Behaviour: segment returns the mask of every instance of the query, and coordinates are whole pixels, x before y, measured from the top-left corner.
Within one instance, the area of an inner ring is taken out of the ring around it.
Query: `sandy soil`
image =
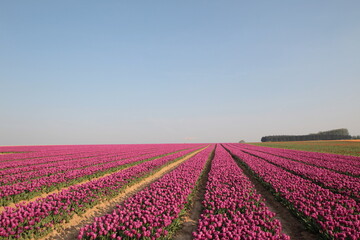
[[[182,225],[180,229],[178,230],[173,238],[175,240],[189,240],[193,239],[192,233],[197,229],[199,219],[202,211],[203,211],[203,207],[202,202],[204,200],[204,196],[206,189],[206,185],[208,178],[208,174],[211,168],[211,163],[213,159],[215,150],[214,148],[209,160],[206,164],[205,169],[205,173],[200,181],[196,195],[194,197],[194,202],[187,214],[186,214],[182,220]]]
[[[99,217],[112,212],[118,204],[121,204],[124,200],[138,192],[167,173],[173,170],[183,162],[205,149],[205,147],[183,158],[162,168],[158,171],[152,175],[132,185],[127,187],[124,191],[114,198],[110,200],[103,202],[88,210],[80,216],[76,214],[68,223],[64,223],[61,228],[56,229],[41,240],[51,240],[55,239],[59,240],[66,239],[76,239],[79,229],[85,225],[93,222],[95,217]]]
[[[52,194],[58,193],[69,188],[70,188],[70,186],[68,187],[62,188],[59,190],[55,190],[48,193],[42,193],[42,194],[28,200],[24,200],[16,203],[12,203],[5,207],[8,207],[16,207],[16,204],[26,204],[30,202],[35,201],[38,199],[42,198],[46,198],[48,196]],[[113,173],[111,173],[105,174],[99,177],[93,178],[90,180],[85,180],[74,185],[71,186],[73,186],[82,184],[105,177],[115,173],[114,171]],[[0,213],[5,210],[5,209],[6,208],[1,206],[0,209]],[[120,170],[118,171],[122,171],[128,168],[130,167],[128,167]]]
[[[15,208],[17,204],[26,204],[33,201],[36,201],[37,199],[44,198],[52,194],[58,193],[71,187],[70,185],[69,187],[65,187],[60,189],[61,190],[55,190],[48,193],[42,193],[42,194],[28,200],[25,200],[14,203],[12,203],[6,206],[7,207],[11,207]],[[115,173],[116,172],[111,172],[113,173],[108,173],[98,177],[93,178],[89,180],[85,180],[71,186],[73,186],[82,184],[108,176]],[[0,206],[0,213],[6,209],[4,208],[6,207]],[[133,166],[129,166],[118,171],[122,171],[128,168],[129,168]]]

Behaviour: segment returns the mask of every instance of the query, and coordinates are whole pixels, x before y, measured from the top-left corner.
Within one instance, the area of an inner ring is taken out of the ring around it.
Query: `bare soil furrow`
[[[58,189],[55,190],[47,193],[42,193],[28,200],[25,200],[14,203],[12,203],[6,206],[0,206],[0,213],[4,211],[6,207],[11,207],[13,208],[17,206],[15,205],[22,204],[26,204],[30,202],[36,201],[37,199],[44,198],[52,194],[55,194],[68,189],[72,186],[79,185],[95,180],[106,177],[120,171],[122,171],[129,168],[134,166],[135,165],[130,165],[128,166],[120,169],[120,170],[113,172],[107,173],[103,175],[82,181],[70,186]],[[136,165],[141,163],[144,161],[139,161]],[[174,154],[175,152],[174,153],[166,154],[167,155]],[[157,158],[156,156],[154,159]],[[161,157],[163,156],[158,156]],[[144,160],[147,161],[149,160]]]
[[[211,164],[215,153],[216,148],[215,146],[205,167],[203,176],[201,178],[197,186],[196,185],[197,191],[193,199],[193,203],[190,209],[184,217],[182,221],[182,225],[180,229],[173,238],[175,240],[189,240],[193,239],[192,233],[197,230],[198,223],[201,213],[203,209],[202,201],[204,200],[204,196],[206,189],[206,185],[208,178],[208,174],[211,168]]]

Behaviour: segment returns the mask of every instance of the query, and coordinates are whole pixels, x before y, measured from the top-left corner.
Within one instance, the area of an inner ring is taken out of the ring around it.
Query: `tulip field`
[[[360,239],[360,157],[274,148],[234,143],[217,144],[170,144],[84,145],[32,146],[0,146],[0,213],[0,239],[187,239],[306,239],[295,228],[289,228],[286,216],[291,215],[293,223],[302,227],[314,239]],[[105,211],[97,211],[108,203],[114,203]],[[192,223],[190,230],[185,230],[186,221]],[[199,202],[201,207],[195,208],[195,202]]]

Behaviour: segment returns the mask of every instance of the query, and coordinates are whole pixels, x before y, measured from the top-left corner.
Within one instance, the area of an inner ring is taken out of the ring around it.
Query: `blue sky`
[[[358,1],[105,1],[0,1],[0,145],[67,144],[138,143],[215,142],[259,141],[262,136],[280,134],[304,134],[337,128],[348,128],[351,135],[360,135],[360,5]]]

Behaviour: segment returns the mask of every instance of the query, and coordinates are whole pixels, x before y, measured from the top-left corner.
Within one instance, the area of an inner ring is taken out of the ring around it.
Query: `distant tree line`
[[[337,129],[326,131],[304,135],[283,135],[265,136],[261,138],[261,142],[272,142],[291,141],[300,141],[321,140],[332,140],[351,139],[356,138],[349,135],[349,131],[345,128],[340,128],[342,129]]]

